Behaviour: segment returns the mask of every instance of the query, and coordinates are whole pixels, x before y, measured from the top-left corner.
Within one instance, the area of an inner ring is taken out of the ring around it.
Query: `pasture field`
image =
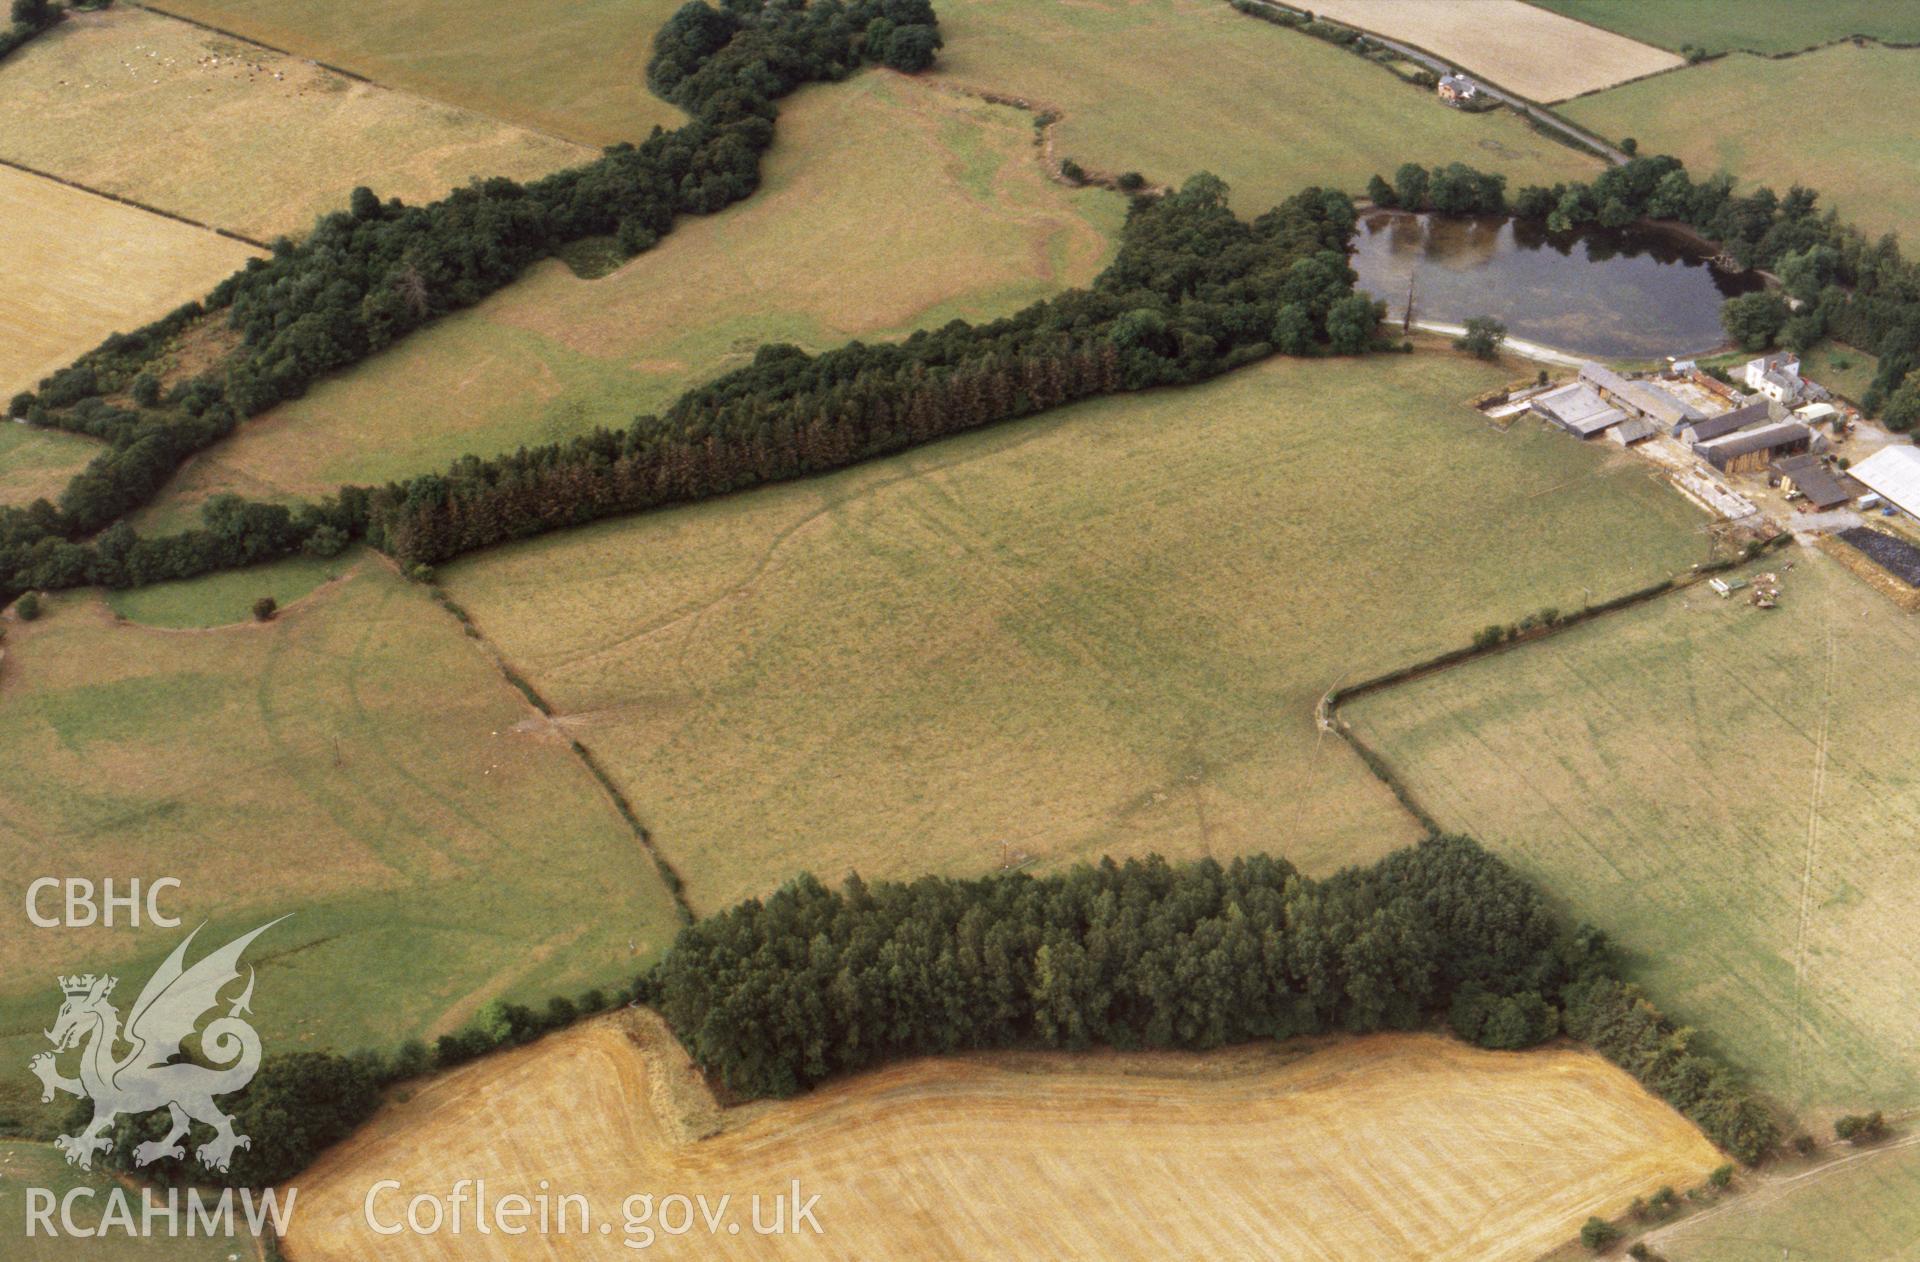
[[[874,72],[850,82],[806,89],[786,101],[761,188],[750,200],[719,215],[682,220],[659,245],[599,280],[582,280],[560,262],[549,261],[477,307],[439,321],[382,355],[320,384],[306,397],[268,413],[184,471],[143,523],[183,524],[214,489],[268,496],[323,493],[347,482],[374,483],[443,467],[464,453],[488,455],[605,426],[624,427],[636,414],[661,410],[690,385],[749,361],[758,345],[781,340],[818,350],[966,318],[1004,316],[1065,287],[1087,282],[1107,264],[1125,210],[1122,197],[1102,190],[1064,188],[1043,177],[1027,116],[891,73]]]
[[[1767,613],[1696,589],[1523,648],[1359,699],[1342,712],[1444,826],[1469,832],[1514,862],[1628,949],[1628,970],[1678,1019],[1698,1026],[1769,1094],[1819,1123],[1825,1114],[1868,1107],[1900,1108],[1920,1100],[1920,1047],[1911,1016],[1920,963],[1910,918],[1920,887],[1909,853],[1920,818],[1920,715],[1888,700],[1887,688],[1920,650],[1920,625],[1822,553],[1798,549],[1767,564],[1785,579],[1781,608]]]
[[[1415,825],[1340,741],[1317,733],[1312,710],[1327,688],[1460,644],[1484,623],[1637,586],[1704,557],[1703,518],[1634,462],[1528,424],[1500,434],[1463,403],[1520,371],[1439,352],[1352,360],[1272,360],[1203,386],[1080,404],[817,479],[568,532],[466,559],[442,570],[449,590],[620,784],[705,911],[766,891],[804,868],[833,883],[851,866],[872,878],[983,871],[1023,852],[1040,865],[1158,851],[1173,858],[1271,849],[1321,873],[1415,840]]]
[[[345,208],[350,189],[365,184],[381,195],[419,204],[476,178],[504,175],[524,180],[593,159],[595,151],[459,108],[349,80],[298,58],[273,53],[140,8],[117,8],[74,16],[7,59],[0,72],[0,157],[254,239],[302,234],[320,214]]]
[[[271,564],[221,571],[195,578],[106,593],[107,606],[122,619],[148,626],[177,629],[227,626],[250,621],[255,600],[271,595],[282,610],[356,566],[362,558],[350,554],[324,559],[300,555]]]
[[[1520,0],[1316,0],[1315,14],[1424,49],[1535,102],[1553,102],[1686,64],[1682,58],[1669,51],[1567,18]]]
[[[1708,1212],[1650,1234],[1667,1256],[1686,1262],[1828,1262],[1903,1262],[1914,1257],[1915,1240],[1920,1240],[1920,1146],[1910,1139],[1847,1154],[1839,1161],[1771,1179]]]
[[[368,1188],[380,1178],[441,1195],[455,1177],[486,1178],[489,1198],[552,1180],[622,1232],[621,1200],[635,1189],[731,1192],[741,1231],[653,1237],[667,1256],[1132,1258],[1266,1256],[1350,1262],[1529,1262],[1595,1212],[1610,1213],[1664,1183],[1697,1184],[1721,1159],[1695,1129],[1615,1067],[1583,1050],[1487,1053],[1432,1035],[1379,1036],[1308,1049],[1267,1043],[1210,1054],[989,1054],[911,1061],[822,1087],[796,1100],[719,1111],[683,1053],[651,1013],[621,1013],[451,1073],[381,1115],[304,1174],[289,1247],[304,1262],[344,1262],[361,1257],[495,1259],[551,1256],[554,1239],[405,1234],[375,1240],[362,1215]],[[786,1192],[792,1179],[818,1200],[819,1231],[755,1237],[746,1230],[750,1196]]]
[[[156,1218],[158,1230],[153,1238],[131,1238],[117,1229],[80,1247],[65,1237],[49,1238],[43,1233],[27,1239],[28,1216],[23,1188],[47,1188],[57,1199],[82,1186],[92,1190],[95,1199],[75,1199],[72,1217],[84,1228],[97,1226],[107,1207],[106,1197],[116,1185],[112,1174],[80,1171],[70,1166],[52,1145],[19,1141],[0,1141],[0,1239],[6,1239],[12,1262],[69,1262],[77,1256],[92,1262],[228,1262],[237,1257],[250,1261],[262,1257],[259,1244],[240,1227],[236,1238],[167,1238],[165,1219]],[[137,1227],[140,1202],[136,1191],[131,1202]],[[236,1198],[236,1223],[241,1212]],[[56,1209],[53,1223],[61,1223]]]
[[[201,942],[294,913],[259,942],[256,1014],[268,1049],[385,1047],[460,1025],[487,999],[503,993],[531,1000],[627,980],[668,944],[678,919],[656,870],[589,773],[428,594],[369,557],[272,623],[170,631],[117,622],[95,592],[58,595],[36,623],[10,625],[0,683],[9,752],[0,770],[0,895],[18,910],[28,884],[57,852],[56,874],[180,879],[170,910],[190,926],[210,920]],[[60,1002],[55,973],[113,971],[134,987],[185,932],[126,927],[37,930],[16,914],[0,928],[0,1064],[25,1065]],[[59,1122],[58,1107],[41,1108],[35,1082],[17,1073],[0,1085],[0,1110],[35,1128]]]
[[[53,501],[75,474],[104,449],[103,445],[83,436],[21,424],[0,422],[0,505],[22,506],[43,497]]]
[[[0,396],[31,388],[42,378],[113,333],[140,326],[193,299],[197,299],[256,253],[243,243],[7,167],[0,169],[0,272],[8,281],[0,290]],[[37,459],[17,438],[1,455],[9,467],[0,480],[12,482],[12,461]]]
[[[1375,172],[1389,175],[1402,162],[1442,163],[1452,160],[1507,174],[1514,185],[1590,179],[1602,164],[1534,132],[1510,112],[1471,116],[1441,105],[1432,95],[1405,85],[1385,69],[1325,42],[1239,14],[1218,0],[1088,0],[1071,4],[1005,0],[936,0],[945,46],[936,70],[951,82],[1026,99],[1059,113],[1056,153],[1110,174],[1136,169],[1155,182],[1176,183],[1203,169],[1228,180],[1241,213],[1259,213],[1309,184],[1360,192]]]
[[[1824,341],[1802,356],[1802,372],[1809,378],[1856,403],[1864,396],[1878,369],[1878,358],[1844,343]]]
[[[1883,0],[1824,0],[1814,5],[1801,0],[1692,0],[1680,5],[1668,0],[1532,0],[1542,7],[1655,45],[1676,50],[1688,44],[1711,51],[1743,50],[1766,54],[1790,53],[1856,35],[1896,42],[1920,42],[1920,9]]]
[[[1920,240],[1920,134],[1905,111],[1888,109],[1888,102],[1920,96],[1920,58],[1913,51],[1846,44],[1783,60],[1736,54],[1677,73],[1630,84],[1565,104],[1562,114],[1608,138],[1636,137],[1642,153],[1670,153],[1682,159],[1697,178],[1716,171],[1733,173],[1747,185],[1766,183],[1782,194],[1795,182],[1812,188],[1870,236],[1895,230],[1908,240]],[[1794,143],[1781,144],[1778,119],[1794,118]]]
[[[511,0],[359,0],[345,7],[330,0],[164,0],[164,9],[409,91],[593,145],[643,141],[655,124],[671,129],[686,120],[679,110],[648,92],[644,78],[654,35],[682,0],[577,0],[533,9]]]

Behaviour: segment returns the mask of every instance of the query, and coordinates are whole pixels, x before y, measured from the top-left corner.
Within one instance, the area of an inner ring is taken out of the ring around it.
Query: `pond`
[[[1698,354],[1717,348],[1727,341],[1718,316],[1723,300],[1764,286],[1757,273],[1727,273],[1710,266],[1710,252],[1675,234],[1649,227],[1550,234],[1540,224],[1501,217],[1460,218],[1373,211],[1360,217],[1352,262],[1363,289],[1388,303],[1393,320],[1401,320],[1411,281],[1415,319],[1458,325],[1470,316],[1491,315],[1503,321],[1511,336],[1581,355],[1604,359],[1647,359]]]

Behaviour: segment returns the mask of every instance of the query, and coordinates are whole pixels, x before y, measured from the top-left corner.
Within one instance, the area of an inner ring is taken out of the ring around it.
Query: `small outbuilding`
[[[1715,468],[1726,473],[1748,473],[1763,470],[1778,457],[1809,451],[1813,435],[1808,428],[1795,422],[1784,422],[1738,433],[1694,446],[1693,451]]]
[[[1650,438],[1661,432],[1655,424],[1643,418],[1628,418],[1609,428],[1606,432],[1610,440],[1624,447],[1633,445]]]
[[[1800,454],[1772,461],[1771,468],[1780,478],[1783,489],[1789,492],[1798,492],[1810,507],[1817,511],[1840,507],[1862,494],[1865,488],[1847,475],[1830,470],[1820,458],[1811,454]]]

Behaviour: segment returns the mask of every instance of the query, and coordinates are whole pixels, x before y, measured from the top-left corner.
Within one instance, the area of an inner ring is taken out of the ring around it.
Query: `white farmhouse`
[[[1800,402],[1806,386],[1800,375],[1800,360],[1790,352],[1777,352],[1749,361],[1744,368],[1744,380],[1749,388],[1781,404],[1790,406]]]

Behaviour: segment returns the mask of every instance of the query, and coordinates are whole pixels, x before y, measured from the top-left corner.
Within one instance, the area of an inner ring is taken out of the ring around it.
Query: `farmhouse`
[[[1920,516],[1920,449],[1910,446],[1887,446],[1861,461],[1849,471],[1852,477],[1896,507],[1913,516]]]
[[[1843,505],[1862,493],[1864,488],[1852,478],[1832,471],[1814,454],[1799,454],[1772,461],[1771,470],[1780,477],[1782,488],[1789,492],[1798,492],[1813,510],[1822,511]]]
[[[1437,91],[1439,96],[1449,104],[1462,104],[1475,98],[1479,92],[1478,86],[1469,78],[1463,74],[1453,73],[1444,76],[1439,80]]]
[[[1582,438],[1589,438],[1616,424],[1629,419],[1626,413],[1612,406],[1593,389],[1583,383],[1573,383],[1534,397],[1529,405],[1547,420]]]
[[[1745,473],[1763,470],[1777,457],[1807,451],[1811,444],[1813,433],[1802,424],[1785,422],[1737,433],[1694,446],[1693,451],[1719,470],[1728,473]]]
[[[1763,422],[1784,419],[1784,414],[1775,410],[1777,406],[1767,399],[1761,398],[1726,413],[1677,426],[1674,431],[1675,435],[1691,446],[1711,441]]]
[[[1672,429],[1704,418],[1702,413],[1654,383],[1626,378],[1601,364],[1589,362],[1580,368],[1580,380],[1615,405],[1631,414]]]
[[[1791,405],[1799,402],[1805,392],[1806,384],[1800,376],[1800,359],[1789,352],[1777,352],[1751,360],[1744,367],[1743,376],[1748,387],[1782,404]]]

